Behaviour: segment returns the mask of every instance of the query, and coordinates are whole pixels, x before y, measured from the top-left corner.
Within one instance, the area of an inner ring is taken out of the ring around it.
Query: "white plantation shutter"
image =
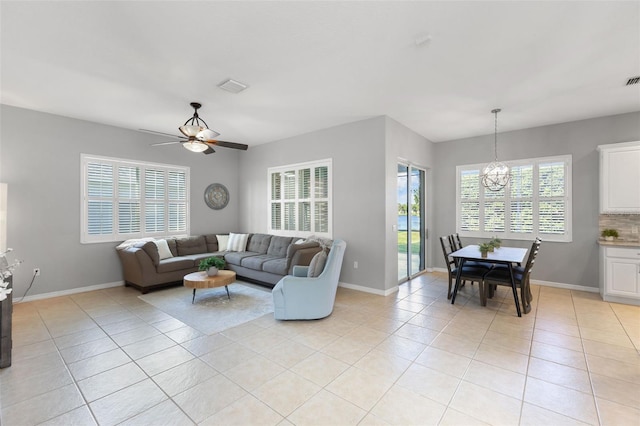
[[[188,234],[189,225],[188,204],[188,168],[154,164],[81,154],[83,204],[82,208],[81,243],[118,241],[152,235],[179,235]]]
[[[331,237],[331,231],[331,175],[331,159],[322,161],[272,168],[268,170],[269,182],[269,230],[280,234],[300,236],[315,234]]]
[[[496,192],[484,190],[480,183],[479,171],[483,165],[457,166],[457,231],[463,236],[482,237],[486,238],[496,236],[508,239],[531,239],[535,235],[549,241],[571,241],[571,156],[558,156],[560,157],[531,159],[508,162],[511,172],[511,180],[506,188]]]

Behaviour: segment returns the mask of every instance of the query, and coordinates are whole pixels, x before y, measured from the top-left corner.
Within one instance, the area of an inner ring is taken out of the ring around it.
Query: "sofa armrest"
[[[296,277],[307,277],[308,275],[308,271],[309,267],[308,266],[294,265],[293,267],[293,271],[292,275]]]
[[[156,268],[150,256],[140,247],[130,247],[117,250],[122,264],[123,272],[123,277],[125,281],[140,285],[144,284],[146,280],[145,278],[156,274]]]
[[[293,274],[293,267],[298,265],[301,266],[308,266],[315,254],[323,250],[317,242],[307,242],[309,243],[297,244],[290,244],[287,250],[287,268],[289,276]]]

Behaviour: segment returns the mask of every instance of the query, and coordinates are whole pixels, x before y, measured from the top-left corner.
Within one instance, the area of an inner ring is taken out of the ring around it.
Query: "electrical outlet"
[[[354,261],[354,269],[358,269],[358,261]]]
[[[637,234],[639,233],[638,226],[634,225],[633,225],[631,229],[631,233],[633,234]]]
[[[34,276],[40,276],[40,268],[34,268],[33,271]]]

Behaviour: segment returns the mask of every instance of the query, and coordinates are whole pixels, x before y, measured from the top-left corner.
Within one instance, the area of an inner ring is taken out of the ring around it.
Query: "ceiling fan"
[[[151,146],[160,146],[180,143],[185,148],[193,152],[201,152],[205,154],[210,154],[215,152],[213,146],[244,150],[248,150],[248,145],[244,144],[219,140],[215,139],[220,134],[210,129],[204,120],[199,117],[198,110],[202,105],[196,102],[189,103],[194,109],[194,113],[179,129],[183,136],[143,129],[139,130],[144,132],[174,137],[178,137],[178,140],[152,144]]]

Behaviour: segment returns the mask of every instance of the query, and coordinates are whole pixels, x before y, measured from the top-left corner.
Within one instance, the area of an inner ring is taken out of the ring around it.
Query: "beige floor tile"
[[[481,344],[473,359],[521,374],[526,374],[529,357],[520,353],[508,350],[498,346],[489,345],[485,344]]]
[[[394,334],[398,336],[406,338],[423,344],[428,345],[438,336],[440,332],[436,331],[416,325],[407,323],[398,329]]]
[[[633,344],[622,327],[620,326],[619,330],[615,331],[611,330],[601,330],[590,328],[580,327],[580,330],[583,340],[591,340],[629,348],[634,348]]]
[[[12,375],[2,374],[0,382],[0,407],[4,408],[17,403],[27,400],[73,383],[73,379],[69,373],[65,368],[56,368],[37,375],[21,376],[23,375]]]
[[[135,362],[150,376],[152,376],[191,360],[194,358],[193,354],[180,346],[174,346],[139,359]]]
[[[413,360],[426,348],[425,344],[417,342],[413,340],[401,337],[394,334],[390,336],[379,344],[376,349],[384,352],[399,356],[408,360]]]
[[[408,323],[416,325],[436,331],[442,331],[446,327],[450,320],[442,319],[431,316],[419,314],[409,319]]]
[[[173,340],[178,343],[181,343],[201,337],[205,335],[199,331],[189,326],[185,326],[165,333],[165,335]]]
[[[19,359],[27,359],[36,357],[47,354],[56,353],[58,349],[52,339],[42,341],[12,348],[12,358]]]
[[[637,350],[633,348],[623,347],[595,341],[585,340],[583,343],[585,351],[588,354],[597,356],[603,358],[607,358],[631,364],[640,362],[640,355]]]
[[[396,384],[413,392],[429,398],[444,405],[448,405],[457,388],[460,382],[460,379],[426,367],[414,363],[405,372],[396,383]]]
[[[196,424],[172,401],[170,400],[166,400],[154,406],[139,414],[121,423],[122,426],[159,426],[163,425],[170,426],[187,426]]]
[[[522,399],[524,390],[525,380],[525,375],[521,374],[481,362],[473,360],[471,363],[464,377],[465,381],[470,382],[479,386],[485,387],[513,398]]]
[[[358,426],[385,426],[390,425],[390,423],[370,413],[369,412],[358,424]]]
[[[75,384],[70,384],[65,386],[10,406],[2,409],[2,423],[8,425],[34,425],[56,417],[83,405],[84,401]]]
[[[321,353],[315,353],[294,366],[289,370],[323,387],[331,382],[349,367],[347,363],[340,361]]]
[[[259,333],[265,329],[250,322],[230,328],[224,331],[222,334],[231,339],[237,341],[258,333]]]
[[[363,370],[353,367],[351,367],[344,372],[328,385],[324,388],[335,394],[367,411],[372,408],[381,397],[393,384],[393,380],[387,380]]]
[[[162,333],[155,328],[149,325],[144,325],[121,333],[115,334],[111,334],[111,339],[115,342],[121,347],[138,342],[138,341],[143,340],[160,335]]]
[[[238,343],[233,342],[221,348],[208,353],[199,358],[218,371],[223,372],[235,367],[240,364],[251,359],[252,358],[258,356],[258,354]]]
[[[599,398],[605,399],[629,406],[634,407],[640,407],[640,385],[633,383],[597,374],[591,374],[591,378],[595,395]]]
[[[391,388],[374,407],[371,411],[372,414],[391,425],[409,425],[413,424],[418,425],[437,424],[447,407],[402,387],[396,385]]]
[[[523,405],[520,423],[520,426],[538,426],[542,425],[567,426],[583,426],[588,424],[552,411],[525,402]]]
[[[97,424],[87,405],[80,406],[82,407],[74,409],[40,424],[42,426],[88,426],[97,425]]]
[[[483,426],[489,424],[451,408],[447,408],[447,409],[442,419],[437,425],[444,426],[458,426],[462,425],[467,426]]]
[[[534,341],[532,343],[531,356],[542,359],[577,368],[587,370],[587,365],[584,353],[563,348],[556,346]]]
[[[563,334],[553,332],[539,329],[534,330],[533,340],[535,341],[568,349],[576,351],[582,351],[582,344],[580,338],[570,336]]]
[[[227,337],[221,334],[216,334],[208,336],[201,336],[191,340],[181,343],[181,346],[188,350],[196,356],[201,356],[213,351],[219,349],[232,343],[233,341]]]
[[[292,340],[286,340],[271,348],[262,354],[262,355],[286,368],[289,368],[300,362],[316,351],[307,346]]]
[[[570,367],[560,364],[535,358],[531,358],[529,364],[529,368],[527,372],[528,376],[573,389],[585,393],[591,394],[592,390],[589,375],[587,371]]]
[[[286,418],[296,426],[314,425],[356,425],[365,416],[366,411],[347,401],[325,390],[322,390],[307,401]]]
[[[470,358],[476,353],[480,344],[478,341],[472,341],[467,339],[446,334],[441,334],[432,342],[431,346],[446,351]]]
[[[109,335],[113,335],[118,334],[132,330],[136,328],[149,325],[144,321],[137,317],[132,317],[134,318],[123,319],[117,322],[101,326],[101,329]]]
[[[250,391],[258,387],[284,371],[284,368],[278,364],[260,355],[258,355],[224,372],[225,376],[246,390]]]
[[[600,416],[601,424],[604,426],[622,426],[626,425],[633,426],[640,424],[640,409],[637,407],[631,407],[619,404],[603,399],[598,398],[596,401]]]
[[[176,395],[218,374],[214,369],[199,359],[193,359],[163,372],[152,377],[152,378],[159,387],[170,396]]]
[[[602,375],[625,381],[628,381],[636,384],[640,384],[640,356],[637,362],[633,363],[628,363],[587,354],[587,363],[591,372]]]
[[[504,395],[483,387],[478,386],[468,382],[463,381],[458,388],[449,407],[475,418],[490,424],[501,424],[510,425],[517,424],[520,414],[521,400]]]
[[[13,378],[25,378],[37,376],[54,371],[65,370],[65,364],[59,354],[54,353],[52,354],[45,354],[35,357],[23,359],[12,357],[12,366],[8,369],[0,370],[0,377],[2,377],[3,381],[12,379]]]
[[[103,338],[85,343],[60,350],[60,353],[66,363],[71,363],[110,351],[119,347],[108,337]]]
[[[347,337],[341,337],[321,349],[322,352],[334,358],[339,359],[349,364],[354,364],[370,351],[371,351],[373,347],[359,342]]]
[[[281,415],[286,417],[303,404],[314,395],[320,391],[321,387],[310,381],[290,371],[284,371],[284,372],[263,384],[252,392],[256,397],[273,409]]]
[[[130,344],[121,348],[133,359],[136,360],[176,345],[174,341],[163,335],[159,335]]]
[[[89,404],[92,411],[97,420],[100,425],[113,425],[119,423],[144,411],[156,405],[168,398],[149,378],[143,381],[128,387],[97,400]]]
[[[217,375],[173,397],[173,401],[193,420],[197,423],[199,423],[247,394],[243,389],[222,375]]]
[[[386,380],[396,381],[401,376],[411,363],[410,361],[401,357],[380,351],[375,349],[369,352],[356,363],[355,367],[376,375]]]
[[[158,329],[161,333],[165,333],[187,326],[184,323],[174,318],[169,318],[171,319],[167,319],[151,323],[154,328]]]
[[[347,338],[353,339],[355,341],[372,347],[378,345],[387,338],[390,337],[388,333],[365,326],[360,326],[355,328],[344,336]]]
[[[455,377],[459,378],[463,377],[472,359],[433,347],[428,347],[416,358],[415,362],[422,365]]]
[[[587,394],[537,379],[530,377],[527,380],[525,391],[525,401],[530,403],[587,423],[593,424],[597,424],[598,420],[593,395]]]
[[[129,386],[147,379],[147,376],[135,363],[131,362],[126,364],[77,382],[78,386],[83,394],[86,401],[91,402],[125,388]]]
[[[266,405],[251,395],[247,395],[221,410],[205,420],[200,424],[204,426],[215,425],[222,425],[220,426],[233,425],[241,426],[248,425],[276,425],[282,421],[283,417]]]
[[[55,338],[54,340],[56,345],[60,350],[85,343],[101,339],[107,337],[106,333],[102,329],[98,328],[92,328],[92,329],[81,331],[77,333],[72,334]]]
[[[529,355],[531,347],[531,339],[525,339],[502,333],[489,330],[483,338],[482,343],[501,347],[516,352],[526,355]]]
[[[111,351],[67,365],[74,378],[78,381],[127,363],[131,361],[131,359],[125,352],[120,349],[116,349]]]
[[[239,343],[258,353],[263,353],[269,350],[283,342],[288,340],[288,336],[285,334],[275,330],[265,329],[263,331],[241,339],[240,338]]]

